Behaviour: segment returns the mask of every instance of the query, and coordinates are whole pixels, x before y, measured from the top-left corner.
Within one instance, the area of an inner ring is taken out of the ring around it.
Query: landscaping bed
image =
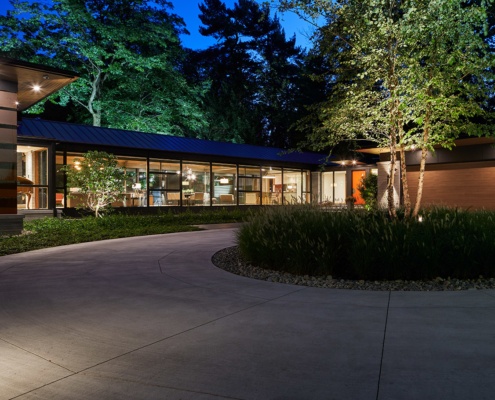
[[[489,211],[468,212],[455,209],[434,209],[422,212],[422,220],[390,219],[386,213],[379,211],[370,212],[364,211],[322,212],[312,207],[278,207],[264,210],[250,218],[240,230],[238,236],[239,249],[243,259],[253,265],[267,269],[299,276],[329,276],[337,280],[370,281],[433,281],[437,279],[450,280],[477,280],[481,276],[485,279],[495,278],[495,212]]]

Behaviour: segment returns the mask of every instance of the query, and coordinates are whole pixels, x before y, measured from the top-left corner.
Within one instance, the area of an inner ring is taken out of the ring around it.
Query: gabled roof
[[[242,144],[238,144],[172,136],[98,127],[62,122],[49,121],[38,119],[23,119],[18,128],[18,137],[52,140],[62,143],[71,143],[107,146],[148,150],[155,150],[189,154],[194,154],[229,157],[234,158],[240,161],[244,159],[264,161],[273,161],[314,165],[322,165],[325,161],[325,155],[316,153],[300,152],[285,153],[283,149]]]

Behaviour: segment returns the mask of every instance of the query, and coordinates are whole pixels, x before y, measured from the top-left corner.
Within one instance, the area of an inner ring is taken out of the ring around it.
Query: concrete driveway
[[[450,399],[494,399],[495,393],[495,291],[433,292],[375,292],[309,288],[254,280],[234,275],[214,267],[209,260],[216,251],[235,244],[235,228],[114,240],[68,246],[0,257],[0,399],[292,399]]]

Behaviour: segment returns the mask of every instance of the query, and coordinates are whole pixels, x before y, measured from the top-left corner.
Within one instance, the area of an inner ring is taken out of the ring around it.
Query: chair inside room
[[[221,194],[220,197],[220,204],[234,204],[234,195],[232,194]]]

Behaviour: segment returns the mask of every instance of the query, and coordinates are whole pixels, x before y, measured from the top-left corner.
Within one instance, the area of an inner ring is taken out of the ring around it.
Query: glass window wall
[[[175,206],[180,205],[181,166],[179,161],[151,159],[149,163],[149,206]]]
[[[309,203],[311,192],[311,172],[306,170],[286,169],[264,166],[256,166],[186,161],[152,158],[151,159],[117,156],[118,164],[127,171],[124,186],[125,198],[111,205],[115,207],[150,207],[173,206],[199,206],[254,205],[272,205]],[[75,167],[84,154],[56,152],[56,207],[84,207],[86,196],[79,192],[79,188],[65,188],[65,174],[59,170],[66,163]],[[333,172],[324,174],[325,182],[336,179]],[[342,172],[342,189],[345,194],[345,172]],[[331,195],[335,196],[335,190],[332,186]]]
[[[321,201],[324,202],[338,204],[345,204],[346,192],[346,171],[329,171],[322,173],[322,192]]]
[[[111,204],[114,207],[144,207],[151,201],[152,203],[152,196],[147,195],[148,191],[147,178],[147,160],[144,158],[134,158],[117,156],[119,166],[124,168],[126,172],[126,177],[124,185],[125,192],[125,196],[123,200]]]
[[[186,161],[183,161],[182,166],[181,182],[182,188],[182,204],[189,206],[202,206],[210,204],[210,163],[202,163]]]
[[[43,147],[24,146],[18,145],[17,150],[17,209],[48,209],[48,149]]]
[[[282,171],[280,168],[264,167],[262,169],[262,205],[281,205],[283,202],[283,188]]]
[[[213,200],[213,205],[237,205],[237,166],[232,164],[230,165],[212,164],[213,182],[212,194]]]
[[[260,167],[250,166],[244,166],[239,166],[238,188],[239,200],[239,204],[244,205],[261,205],[261,171]]]
[[[283,190],[284,204],[296,204],[305,203],[305,199],[303,196],[303,178],[301,170],[284,170],[283,176],[284,180],[283,185]]]

